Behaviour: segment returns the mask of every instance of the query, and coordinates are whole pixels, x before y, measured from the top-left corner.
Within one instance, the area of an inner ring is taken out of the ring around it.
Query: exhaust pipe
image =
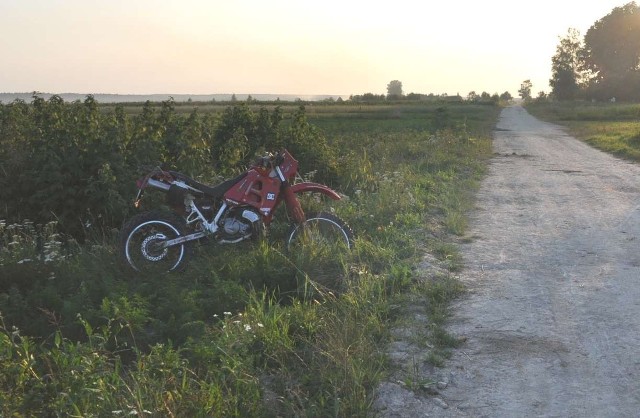
[[[163,191],[167,191],[170,189],[170,185],[160,181],[155,180],[150,178],[147,183],[147,184],[156,188],[162,189]]]

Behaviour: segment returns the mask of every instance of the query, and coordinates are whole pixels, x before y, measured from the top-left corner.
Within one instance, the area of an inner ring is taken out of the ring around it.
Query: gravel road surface
[[[412,330],[403,329],[392,346],[392,357],[401,371],[395,377],[409,374],[437,381],[425,391],[408,387],[392,377],[379,387],[376,406],[382,417],[640,417],[640,186],[640,166],[620,160],[590,147],[570,136],[559,126],[539,121],[518,105],[503,110],[494,135],[494,157],[478,195],[477,208],[470,218],[470,242],[460,245],[465,265],[461,278],[469,292],[453,304],[449,332],[466,340],[442,369],[434,369],[425,363],[418,346],[411,342]]]

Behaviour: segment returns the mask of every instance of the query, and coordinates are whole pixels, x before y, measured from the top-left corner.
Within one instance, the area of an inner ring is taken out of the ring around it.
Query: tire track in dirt
[[[471,242],[460,246],[466,265],[461,278],[470,291],[453,305],[450,332],[467,340],[442,370],[429,367],[420,356],[420,349],[403,340],[401,332],[393,347],[398,348],[391,356],[400,368],[440,382],[439,389],[428,394],[412,391],[392,380],[380,385],[376,402],[380,415],[387,417],[437,416],[442,417],[629,417],[640,415],[640,227],[640,166],[622,161],[592,148],[566,134],[561,127],[536,120],[518,105],[503,110],[494,135],[494,157],[478,195],[477,210],[471,215],[470,230]]]

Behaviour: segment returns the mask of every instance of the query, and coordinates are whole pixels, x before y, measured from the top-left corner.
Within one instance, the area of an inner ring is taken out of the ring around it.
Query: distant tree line
[[[570,28],[565,36],[561,38],[552,61],[552,75],[550,82],[553,98],[559,100],[572,100],[576,99],[636,101],[640,100],[640,8],[634,1],[623,6],[614,8],[610,13],[594,23],[582,39],[578,30]]]
[[[351,95],[348,101],[359,103],[374,103],[386,101],[437,101],[460,102],[464,101],[465,99],[458,94],[454,95],[442,94],[437,95],[432,93],[429,94],[411,93],[404,95],[402,88],[402,82],[393,79],[387,86],[387,95],[382,94],[378,95],[371,93],[367,93],[360,95]],[[470,91],[465,100],[472,102],[492,104],[502,101],[508,101],[512,99],[512,95],[507,91],[499,95],[498,93],[490,94],[485,91],[479,94],[474,91]]]

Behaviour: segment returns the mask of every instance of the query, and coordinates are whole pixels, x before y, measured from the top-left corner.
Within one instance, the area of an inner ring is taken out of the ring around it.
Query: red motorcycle
[[[284,150],[277,154],[261,157],[246,171],[236,177],[211,187],[178,172],[155,168],[137,182],[138,190],[135,206],[139,207],[145,191],[149,187],[165,192],[171,213],[152,211],[138,214],[126,223],[121,232],[120,252],[127,264],[137,271],[170,271],[178,269],[185,263],[188,243],[208,237],[221,244],[232,244],[261,236],[272,221],[274,214],[280,203],[284,201],[292,225],[286,236],[286,245],[289,249],[298,244],[303,244],[310,240],[332,246],[341,245],[350,250],[353,246],[353,232],[345,222],[331,213],[321,212],[305,215],[297,195],[307,192],[319,193],[335,200],[340,200],[339,194],[325,185],[309,182],[294,183],[298,170],[298,163],[288,151]]]

